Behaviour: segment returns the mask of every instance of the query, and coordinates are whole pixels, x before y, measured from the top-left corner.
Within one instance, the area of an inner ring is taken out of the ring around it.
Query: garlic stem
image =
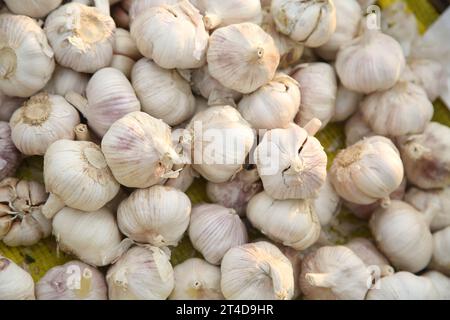
[[[389,276],[394,274],[395,272],[395,271],[392,266],[388,265],[384,265],[382,266],[381,267],[381,271],[380,276],[383,277]]]
[[[221,18],[218,16],[219,15],[206,13],[203,19],[206,29],[206,30],[210,30],[215,29],[221,22]]]
[[[77,142],[78,141],[91,141],[91,138],[89,130],[86,124],[78,124],[74,129],[75,134]]]
[[[51,192],[46,203],[43,205],[42,210],[42,214],[48,219],[52,219],[55,214],[65,206],[65,203],[56,195],[52,193]]]
[[[320,129],[322,125],[322,123],[319,119],[315,118],[312,118],[304,127],[304,128],[310,136],[314,136]]]
[[[65,99],[71,104],[85,116],[86,116],[88,106],[88,102],[86,98],[85,98],[79,94],[73,91],[69,91],[65,96]]]
[[[94,0],[95,7],[103,14],[109,16],[110,16],[110,7],[109,0]]]
[[[313,286],[315,286],[325,288],[330,288],[336,286],[336,283],[334,274],[330,273],[306,273],[305,277],[308,282]]]

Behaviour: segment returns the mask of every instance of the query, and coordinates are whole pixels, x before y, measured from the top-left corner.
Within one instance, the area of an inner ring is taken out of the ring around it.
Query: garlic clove
[[[433,235],[433,255],[430,263],[430,267],[435,270],[440,271],[450,277],[450,227],[446,227],[446,228],[436,232]]]
[[[205,24],[206,29],[209,30],[215,29],[219,27],[246,22],[252,22],[260,25],[262,13],[260,0],[230,0],[226,1],[206,0],[202,0],[202,13],[204,12],[203,20]]]
[[[4,257],[0,256],[0,300],[35,300],[34,286],[34,282],[30,274],[21,268],[12,261]]]
[[[142,56],[139,51],[129,31],[121,28],[116,28],[114,34],[114,41],[113,50],[114,54],[118,55],[122,55],[127,57],[133,60],[139,60]]]
[[[15,171],[19,167],[20,163],[22,157],[20,152],[17,149],[13,142],[11,135],[11,129],[10,125],[6,122],[0,121],[0,181],[7,177],[14,175]]]

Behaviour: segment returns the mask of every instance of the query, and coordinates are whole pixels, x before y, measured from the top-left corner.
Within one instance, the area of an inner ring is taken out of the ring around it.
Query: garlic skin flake
[[[314,208],[319,221],[321,226],[328,226],[331,222],[339,212],[341,201],[339,196],[335,190],[328,176],[325,182],[319,190],[316,198],[312,199]]]
[[[107,295],[107,287],[104,275],[100,271],[93,267],[82,262],[74,260],[62,265],[51,268],[39,281],[36,285],[36,296],[37,300],[108,300]]]
[[[352,91],[346,88],[341,84],[339,84],[336,95],[335,106],[335,112],[331,120],[333,122],[338,122],[346,120],[357,111],[360,103],[363,97],[363,95],[357,92]]]
[[[429,271],[424,274],[423,273],[423,277],[427,278],[431,281],[438,292],[440,301],[441,300],[450,300],[450,278],[437,271]]]
[[[0,121],[0,180],[13,175],[19,166],[22,157],[20,152],[17,149],[12,140],[11,135],[11,130],[10,125],[6,122]]]
[[[11,12],[17,15],[25,15],[34,18],[41,18],[45,17],[49,13],[62,4],[62,0],[18,0],[20,1],[14,0],[6,0],[4,1],[8,8]]]
[[[345,122],[345,126],[346,146],[348,147],[365,138],[376,135],[375,134],[370,127],[366,122],[362,116],[361,112],[357,112]]]
[[[251,243],[235,247],[229,250],[224,257],[221,266],[221,284],[222,292],[226,299],[231,300],[288,300],[292,298],[294,290],[293,270],[291,263],[276,246],[264,241]]]
[[[175,285],[174,289],[169,297],[170,300],[223,300],[224,298],[221,291],[220,284],[221,274],[220,267],[212,265],[204,260],[197,258],[190,258],[174,267],[174,271]]]
[[[30,274],[21,268],[11,260],[0,255],[0,300],[35,300],[35,290],[34,281]]]
[[[7,14],[0,15],[0,35],[2,39],[0,46],[0,91],[9,96],[28,97],[34,94],[43,88],[50,79],[55,66],[54,57],[54,52],[48,43],[44,32],[34,20],[26,16]]]
[[[445,274],[450,277],[450,227],[446,227],[446,228],[436,232],[433,235],[433,254],[432,259],[430,265],[432,268]]]
[[[174,271],[166,253],[159,248],[150,246],[148,247],[134,247],[129,250],[113,265],[109,269],[106,276],[109,292],[109,298],[112,300],[162,300],[166,299],[174,289]]]
[[[260,24],[262,16],[260,0],[230,0],[226,1],[208,0],[200,0],[202,9],[204,23],[207,30],[211,30],[219,27],[246,22],[252,22],[256,24]]]
[[[55,70],[53,73],[52,77],[43,90],[50,94],[64,96],[70,92],[73,91],[81,95],[84,95],[89,81],[89,75],[84,73],[77,72],[69,68],[63,67],[56,64]]]

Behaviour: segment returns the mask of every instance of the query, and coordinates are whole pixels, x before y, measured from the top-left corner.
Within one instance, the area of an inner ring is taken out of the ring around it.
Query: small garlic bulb
[[[255,91],[243,97],[238,105],[238,110],[247,121],[256,129],[265,129],[286,128],[294,119],[299,110],[300,102],[300,90],[296,81],[285,74],[279,73],[272,80]]]
[[[260,23],[262,18],[261,5],[260,0],[230,0],[226,1],[208,0],[200,0],[202,4],[203,21],[207,30],[211,30],[219,27],[246,22],[252,22],[256,24]]]
[[[88,84],[89,78],[88,74],[77,72],[71,69],[63,67],[56,65],[55,70],[53,73],[52,77],[44,89],[44,90],[50,94],[64,96],[70,92],[73,91],[81,95],[84,95]]]
[[[221,284],[222,292],[226,299],[231,300],[288,300],[292,298],[294,290],[293,269],[291,263],[276,246],[264,241],[246,244],[232,248],[224,256],[221,266]]]
[[[224,86],[242,93],[250,93],[254,91],[270,81],[274,76],[280,60],[280,56],[277,48],[271,36],[262,30],[258,25],[251,23],[240,23],[217,29],[212,34],[209,41],[209,47],[207,53],[208,69],[211,76],[217,80]]]
[[[0,300],[35,300],[35,294],[34,290],[35,288],[33,279],[30,274],[21,268],[11,260],[0,255]]]
[[[408,66],[415,77],[415,82],[424,88],[430,101],[435,101],[441,94],[443,90],[443,83],[445,83],[446,72],[442,64],[439,62],[429,59],[412,58],[408,60]]]
[[[94,266],[104,266],[109,264],[116,260],[128,249],[131,244],[130,239],[123,239],[116,222],[115,216],[112,212],[105,208],[89,212],[85,212],[67,207],[63,207],[56,215],[53,220],[53,233],[58,243],[59,248],[63,251],[76,256],[84,262]]]
[[[332,122],[338,122],[346,120],[352,115],[356,112],[363,97],[363,95],[357,92],[350,90],[346,88],[341,84],[339,84],[336,95],[335,106],[335,112],[331,120]]]
[[[316,198],[312,200],[315,211],[321,226],[325,226],[329,225],[335,216],[339,213],[340,205],[341,201],[339,196],[335,190],[328,177],[325,182],[319,190]]]
[[[43,88],[50,79],[55,68],[54,53],[48,43],[44,32],[34,20],[26,16],[7,14],[0,15],[0,33],[2,40],[0,44],[0,91],[9,96],[28,97],[36,93]]]
[[[432,256],[433,244],[433,239],[423,215],[407,203],[397,200],[393,200],[387,208],[380,208],[373,214],[369,223],[370,228],[378,247],[392,263],[398,269],[415,273],[420,271],[427,266]]]
[[[300,288],[306,299],[311,300],[363,300],[371,283],[372,277],[364,262],[349,248],[342,246],[324,246],[306,255],[302,262],[300,278]]]
[[[15,14],[20,15],[25,15],[34,18],[42,18],[62,4],[62,0],[19,0],[21,1],[13,0],[4,0],[9,10]]]
[[[290,124],[286,129],[274,129],[267,132],[255,150],[254,155],[258,171],[263,183],[265,191],[272,197],[279,200],[290,199],[304,199],[315,197],[321,187],[325,183],[326,173],[327,157],[319,141],[312,136],[317,131],[320,126],[320,121],[314,119],[304,129],[294,124]]]
[[[50,95],[45,92],[32,96],[22,107],[15,111],[10,120],[11,134],[12,139],[17,148],[25,155],[44,155],[48,147],[54,142],[61,139],[73,140],[75,137],[74,129],[80,122],[80,118],[77,110],[70,105],[64,98],[58,95]]]
[[[177,70],[171,70],[163,69],[150,59],[143,58],[134,65],[131,76],[134,89],[142,104],[142,110],[147,113],[156,118],[161,119],[169,125],[177,125],[189,119],[193,116],[195,109],[195,99],[191,91],[189,83],[180,76]]]
[[[12,140],[11,135],[11,130],[10,125],[6,122],[0,121],[0,181],[7,177],[14,175],[15,171],[19,167],[20,163],[22,157],[20,152],[17,149]]]
[[[42,209],[42,213],[48,218],[50,218],[66,205],[73,208],[85,211],[93,211],[98,210],[115,197],[118,192],[120,187],[118,182],[114,178],[101,151],[99,146],[91,142],[83,141],[57,140],[47,150],[44,159],[44,178],[46,189],[50,194],[49,198]]]
[[[430,265],[433,269],[440,271],[450,277],[450,227],[446,227],[446,228],[436,232],[433,235],[433,254],[432,259]]]
[[[175,285],[174,289],[169,297],[170,300],[223,300],[224,298],[221,291],[220,284],[221,274],[220,267],[212,265],[204,260],[197,258],[190,258],[174,267],[174,271]]]
[[[113,265],[109,269],[106,276],[109,292],[109,298],[112,300],[162,300],[166,299],[174,289],[174,271],[166,253],[159,248],[158,247],[133,247],[128,251]]]
[[[366,122],[360,112],[356,112],[347,122],[346,120],[345,126],[346,146],[348,147],[365,138],[370,137],[375,135],[375,134],[370,127]]]
[[[62,66],[70,68],[78,72],[93,73],[101,68],[109,66],[112,58],[114,38],[113,34],[115,27],[115,23],[111,17],[103,14],[97,8],[91,7],[78,3],[72,2],[61,6],[47,17],[45,25],[45,30],[50,44],[55,51],[55,57],[57,62]]]
[[[141,112],[131,112],[114,123],[102,139],[102,150],[114,176],[118,182],[127,187],[146,188],[162,182],[166,179],[175,176],[176,178],[176,172],[172,171],[173,163],[178,160],[178,155],[175,151],[172,145],[170,127],[161,120],[156,119],[145,113]]]
[[[437,271],[429,271],[424,274],[423,273],[423,277],[427,278],[431,281],[438,292],[439,294],[439,299],[442,300],[450,300],[450,278]]]
[[[330,170],[330,179],[338,194],[347,201],[358,204],[370,204],[375,202],[380,199],[387,203],[390,194],[400,186],[404,175],[403,166],[398,150],[390,140],[384,137],[378,136],[373,136],[362,140],[339,152],[334,160]]]
[[[404,165],[407,178],[409,182],[420,188],[425,189],[443,188],[450,185],[450,140],[445,138],[450,136],[450,127],[435,122],[431,122],[426,127],[423,133],[419,134],[400,137],[397,141]]]
[[[82,262],[74,260],[62,265],[51,268],[39,281],[36,285],[36,296],[37,300],[107,300],[107,287],[104,275],[100,271],[93,267]]]
[[[11,116],[14,112],[16,110],[26,101],[22,98],[12,97],[7,96],[0,91],[0,121],[8,121],[8,123]]]
[[[303,43],[308,47],[318,47],[326,43],[335,31],[336,27],[336,9],[333,0],[318,0],[308,1],[272,0],[271,7],[271,11],[278,30],[282,33],[287,35],[294,40]]]
[[[255,228],[271,239],[298,250],[304,250],[316,242],[319,237],[321,228],[320,223],[316,214],[311,200],[275,200],[263,191],[252,198],[249,202],[247,210],[247,218]]]
[[[160,66],[166,69],[189,69],[201,67],[205,62],[205,58],[209,37],[199,12],[189,1],[184,0],[170,6],[160,6],[148,8],[139,15],[132,22],[130,31],[140,52],[146,57],[152,60]]]
[[[335,112],[335,107],[337,91],[337,82],[334,69],[328,64],[320,62],[301,64],[297,66],[291,71],[291,75],[299,84],[301,95],[301,102],[298,114],[295,119],[295,123],[301,126],[305,125],[314,118],[318,118],[322,123],[321,129],[323,129],[332,118]]]

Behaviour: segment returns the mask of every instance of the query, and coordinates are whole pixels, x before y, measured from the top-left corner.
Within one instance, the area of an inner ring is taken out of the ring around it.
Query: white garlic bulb
[[[11,97],[7,96],[3,93],[0,90],[0,121],[9,121],[9,120],[11,116],[14,112],[16,110],[25,102],[25,99],[16,97]]]
[[[202,6],[203,20],[208,31],[219,27],[246,22],[252,22],[256,24],[260,23],[262,18],[261,5],[260,0],[230,0],[226,1],[208,0],[201,0]]]
[[[57,64],[53,73],[52,77],[44,89],[47,92],[51,94],[63,96],[72,91],[84,96],[89,79],[88,74],[77,72],[69,68],[62,67]]]
[[[341,197],[350,202],[358,204],[370,204],[380,199],[387,203],[389,200],[389,194],[399,187],[402,181],[404,173],[403,166],[399,153],[395,146],[389,139],[379,136],[374,136],[364,139],[339,152],[334,160],[330,170],[330,178],[335,189]]]
[[[442,300],[450,300],[450,278],[437,271],[429,271],[424,274],[423,273],[423,277],[427,278],[431,281],[438,292],[439,294],[439,299]]]
[[[285,74],[279,73],[272,80],[255,91],[243,97],[238,105],[238,110],[247,121],[256,129],[265,129],[286,128],[294,119],[299,110],[300,102],[300,90],[296,81]]]
[[[302,253],[290,247],[281,245],[281,244],[274,243],[288,260],[290,261],[293,269],[294,285],[294,294],[292,298],[292,299],[296,299],[300,294],[299,279],[301,268],[301,264],[303,256]]]
[[[181,0],[132,0],[132,2],[130,6],[129,11],[130,22],[132,22],[138,16],[149,8],[162,6],[167,5],[169,6],[174,5],[180,1]],[[195,4],[191,1],[194,5],[195,7]]]
[[[330,180],[327,176],[325,182],[319,190],[316,198],[312,200],[315,211],[321,226],[325,226],[329,225],[335,216],[339,213],[340,205],[340,198],[330,181]]]
[[[331,120],[334,122],[338,122],[346,120],[352,115],[356,112],[363,97],[363,95],[357,92],[350,90],[346,88],[341,84],[339,84],[336,95],[335,106],[335,112]]]
[[[19,167],[22,156],[15,146],[12,140],[11,135],[11,130],[10,125],[6,122],[0,121],[0,181],[7,177],[14,175],[15,171]]]
[[[76,256],[84,262],[94,266],[104,266],[109,264],[116,260],[128,249],[132,242],[128,239],[122,239],[114,214],[105,208],[89,212],[85,212],[67,207],[63,207],[56,215],[53,220],[53,233],[58,243],[59,248],[63,251]]]
[[[48,218],[50,218],[66,205],[73,208],[86,211],[94,211],[99,209],[112,199],[118,192],[120,187],[118,182],[114,178],[101,151],[99,146],[91,142],[83,141],[57,140],[47,150],[44,159],[44,178],[46,189],[50,194],[49,198],[42,209],[42,213]]]
[[[233,300],[288,300],[292,298],[294,290],[293,271],[291,263],[276,246],[264,241],[246,244],[232,248],[224,256],[221,266],[221,284],[222,292],[226,299]]]
[[[254,196],[249,202],[247,210],[247,218],[255,228],[271,239],[298,250],[304,250],[316,242],[319,237],[321,228],[320,223],[314,209],[312,201],[308,200],[275,200],[264,191]]]
[[[109,291],[109,298],[112,300],[163,300],[167,298],[174,289],[174,271],[166,253],[159,248],[155,247],[133,247],[127,252],[109,269],[106,277]]]
[[[445,83],[445,79],[446,73],[443,66],[440,62],[430,59],[412,58],[408,60],[408,66],[415,77],[415,82],[424,88],[430,101],[435,101],[441,94],[443,90],[443,83]]]
[[[366,122],[360,112],[356,112],[351,118],[346,121],[345,126],[346,146],[348,147],[363,139],[367,137],[374,136],[375,134],[370,127]]]
[[[308,47],[319,47],[327,42],[335,31],[336,27],[336,10],[333,0],[328,0],[324,1],[320,0],[308,1],[272,0],[271,5],[271,11],[276,24],[279,31],[287,35],[296,41],[304,43]]]
[[[107,287],[104,275],[100,271],[93,267],[82,262],[74,260],[62,265],[51,268],[39,281],[36,285],[36,296],[37,300],[107,300]]]
[[[154,62],[144,57],[134,65],[131,76],[133,86],[142,105],[142,110],[147,113],[156,118],[161,119],[169,125],[177,125],[193,116],[195,108],[195,100],[188,82],[182,78],[176,70],[171,70],[163,69]]]
[[[72,2],[61,6],[47,17],[45,25],[45,30],[50,44],[55,51],[55,57],[57,62],[62,66],[67,67],[79,72],[92,73],[102,68],[110,65],[113,53],[113,47],[114,39],[113,32],[115,28],[115,24],[111,17],[102,13],[97,8],[91,7],[78,3]]]
[[[45,92],[32,96],[22,107],[15,111],[10,120],[11,134],[12,139],[17,148],[25,155],[44,155],[48,147],[54,142],[60,139],[65,139],[72,140],[75,138],[74,127],[80,123],[80,118],[77,110],[70,105],[64,98],[58,95],[50,95]]]
[[[392,263],[398,269],[415,273],[421,270],[427,266],[432,256],[433,244],[432,236],[423,215],[407,203],[397,200],[393,200],[387,208],[380,208],[374,212],[369,223],[370,228],[378,247]]]
[[[241,23],[220,28],[214,31],[210,37],[207,55],[208,69],[211,76],[217,80],[224,86],[242,93],[250,93],[254,91],[271,80],[274,76],[280,60],[280,56],[277,48],[271,36],[269,35],[257,25],[252,23]]]
[[[320,121],[313,119],[304,129],[294,124],[290,124],[286,129],[274,129],[267,132],[254,152],[255,161],[266,192],[273,198],[282,200],[287,199],[304,199],[315,197],[326,179],[326,173],[327,157],[319,141],[312,136],[320,127]]]
[[[33,279],[30,274],[21,268],[11,260],[0,255],[0,300],[35,300],[34,283]]]
[[[440,271],[450,277],[450,227],[446,227],[446,228],[436,232],[433,235],[433,254],[432,259],[430,265],[433,269]]]
[[[221,291],[220,284],[221,274],[220,267],[212,265],[204,260],[197,258],[190,258],[174,267],[174,271],[175,285],[174,289],[169,297],[170,300],[220,300],[224,299]]]
[[[335,112],[335,108],[337,89],[337,82],[334,69],[328,64],[320,62],[301,64],[297,66],[291,71],[291,75],[299,84],[301,95],[301,102],[299,112],[294,120],[298,125],[303,126],[314,118],[318,118],[322,123],[322,130],[332,118]]]
[[[131,112],[114,123],[102,139],[102,150],[114,176],[122,185],[129,187],[145,188],[161,182],[165,179],[176,176],[176,172],[172,171],[173,164],[178,160],[178,155],[175,151],[172,145],[170,127],[161,120],[156,119],[145,113],[141,112]]]
[[[44,17],[53,10],[57,8],[62,2],[62,0],[19,0],[21,1],[13,0],[5,0],[6,5],[10,11],[18,15],[25,15],[34,18],[42,18]]]
[[[0,47],[0,91],[9,96],[28,97],[34,94],[43,88],[50,79],[55,66],[54,57],[54,52],[48,43],[44,32],[34,20],[26,16],[6,14],[0,15],[0,33],[2,40]]]

